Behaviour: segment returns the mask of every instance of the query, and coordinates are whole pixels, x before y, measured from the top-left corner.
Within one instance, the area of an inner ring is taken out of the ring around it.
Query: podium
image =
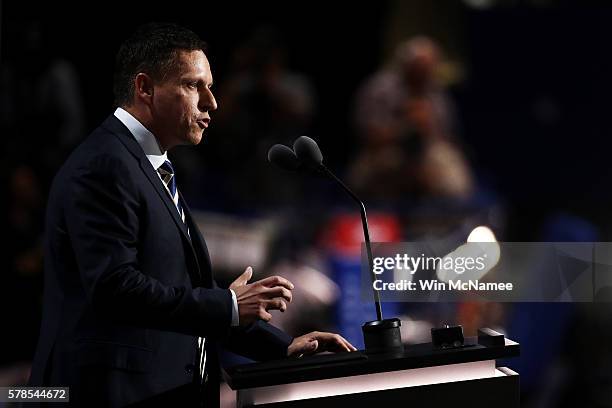
[[[519,374],[505,367],[496,367],[496,359],[519,356],[520,344],[505,338],[504,343],[495,346],[479,344],[476,337],[467,337],[463,346],[445,349],[437,349],[430,343],[405,346],[403,350],[387,353],[368,353],[361,351],[345,353],[316,355],[309,357],[239,365],[224,370],[223,374],[229,387],[237,393],[237,407],[313,407],[322,408],[344,406],[384,406],[401,403],[406,406],[425,407],[518,408],[520,404]]]

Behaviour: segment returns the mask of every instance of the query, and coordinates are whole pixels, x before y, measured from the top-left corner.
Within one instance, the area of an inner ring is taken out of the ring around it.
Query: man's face
[[[197,145],[201,141],[203,132],[208,126],[211,120],[209,112],[217,109],[217,103],[211,91],[213,81],[209,63],[204,53],[200,50],[194,51],[179,51],[176,57],[175,68],[170,71],[164,79],[154,85],[154,89],[152,111],[154,123],[154,132],[167,150],[175,145],[186,144]]]

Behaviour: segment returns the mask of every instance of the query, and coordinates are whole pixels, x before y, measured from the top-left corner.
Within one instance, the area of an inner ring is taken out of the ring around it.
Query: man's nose
[[[216,110],[218,106],[215,98],[211,90],[210,89],[206,89],[204,93],[201,95],[198,108],[202,111],[212,111]]]

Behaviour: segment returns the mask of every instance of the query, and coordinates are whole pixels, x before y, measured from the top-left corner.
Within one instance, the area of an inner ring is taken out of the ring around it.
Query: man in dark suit
[[[122,45],[117,56],[114,89],[118,109],[78,147],[57,174],[49,196],[46,222],[44,310],[39,342],[33,364],[30,386],[69,386],[71,402],[76,406],[122,406],[138,403],[151,405],[162,398],[182,405],[201,400],[206,407],[218,405],[219,365],[216,348],[223,347],[256,360],[274,359],[325,350],[340,351],[355,350],[353,346],[337,334],[314,332],[294,339],[268,323],[272,309],[284,311],[291,300],[292,283],[277,275],[249,284],[253,272],[250,267],[226,289],[219,288],[214,281],[206,245],[180,192],[166,151],[179,144],[198,144],[211,119],[209,113],[218,107],[211,90],[213,79],[202,41],[192,31],[170,24],[147,24]]]

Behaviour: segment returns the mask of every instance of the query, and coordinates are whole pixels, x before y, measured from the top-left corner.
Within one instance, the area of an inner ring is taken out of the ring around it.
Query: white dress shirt
[[[141,147],[155,171],[161,179],[158,169],[167,159],[167,151],[162,152],[155,136],[131,114],[122,108],[117,108],[114,114],[128,129]],[[239,317],[236,293],[231,289],[229,289],[231,293],[233,306],[232,311],[232,319],[231,326],[239,326]],[[162,179],[162,184],[165,184]]]

